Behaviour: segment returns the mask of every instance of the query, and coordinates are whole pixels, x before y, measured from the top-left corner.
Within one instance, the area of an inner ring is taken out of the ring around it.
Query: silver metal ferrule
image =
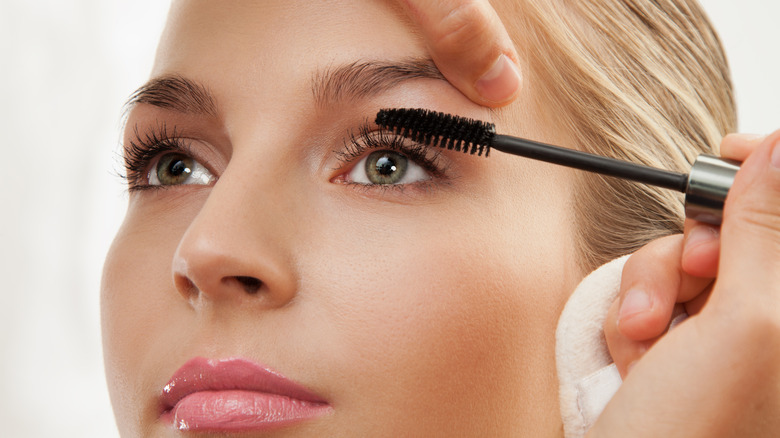
[[[740,163],[730,160],[722,159],[714,156],[702,154],[698,156],[690,171],[685,196],[685,209],[686,217],[695,220],[716,225],[721,224],[724,201],[733,182]]]

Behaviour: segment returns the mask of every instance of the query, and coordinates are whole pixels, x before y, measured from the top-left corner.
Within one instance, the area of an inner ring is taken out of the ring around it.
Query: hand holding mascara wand
[[[496,133],[494,124],[423,109],[383,109],[377,115],[375,123],[411,140],[428,145],[472,154],[488,156],[491,148],[507,153],[587,171],[675,190],[685,194],[685,210],[687,218],[716,225],[721,224],[724,201],[739,168],[739,163],[704,154],[695,159],[689,175],[650,167],[575,150]]]

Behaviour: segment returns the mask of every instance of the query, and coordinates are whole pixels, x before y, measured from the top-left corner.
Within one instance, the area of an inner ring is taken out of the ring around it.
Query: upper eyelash
[[[133,137],[124,149],[124,167],[129,190],[134,191],[165,186],[152,186],[148,184],[149,164],[164,152],[178,152],[192,156],[184,137],[174,125],[173,131],[169,133],[167,125],[163,122],[151,130],[141,133],[138,124],[134,126]],[[414,143],[404,138],[382,129],[374,130],[367,119],[356,131],[350,132],[344,142],[344,150],[335,152],[343,167],[361,157],[366,151],[385,149],[397,151],[402,153],[419,164],[435,177],[440,178],[444,176],[444,170],[439,162],[441,151],[419,143]]]
[[[162,153],[174,151],[191,156],[188,146],[183,140],[183,136],[177,130],[175,126],[169,135],[166,123],[161,123],[156,127],[141,134],[138,125],[134,126],[134,137],[124,149],[124,164],[127,182],[130,191],[161,187],[148,185],[149,164]]]
[[[416,162],[436,177],[440,178],[444,176],[444,171],[440,162],[441,151],[419,143],[415,143],[384,129],[374,130],[367,119],[359,128],[357,132],[351,131],[347,139],[344,140],[344,150],[336,153],[342,167],[361,157],[366,151],[386,149],[400,152]]]

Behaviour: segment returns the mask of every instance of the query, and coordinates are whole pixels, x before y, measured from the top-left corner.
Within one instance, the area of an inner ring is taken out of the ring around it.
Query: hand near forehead
[[[521,85],[521,77],[517,55],[511,40],[498,15],[487,0],[398,0],[413,21],[418,25],[433,60],[447,80],[473,101],[483,106],[498,107],[511,103],[519,92]]]
[[[713,437],[780,436],[780,273],[780,135],[779,131],[763,140],[730,135],[723,141],[722,150],[724,156],[745,161],[735,180],[724,210],[724,221],[720,231],[690,221],[686,223],[685,236],[674,236],[656,241],[634,254],[624,268],[621,297],[608,316],[605,329],[611,353],[625,378],[624,384],[603,412],[588,436],[649,436]],[[664,334],[675,304],[685,307],[692,316],[677,327]]]

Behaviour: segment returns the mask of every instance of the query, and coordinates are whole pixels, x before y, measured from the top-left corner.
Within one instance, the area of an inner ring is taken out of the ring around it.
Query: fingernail
[[[630,289],[626,294],[620,307],[619,314],[619,320],[624,320],[637,314],[645,312],[652,308],[652,303],[648,294],[640,289]]]
[[[487,101],[494,103],[500,103],[505,102],[515,96],[519,90],[521,80],[519,70],[517,67],[506,55],[502,54],[488,71],[476,82],[475,87],[480,96]]]
[[[704,225],[698,225],[689,231],[685,241],[685,251],[686,251],[699,245],[706,242],[716,241],[719,237],[719,230],[715,227]]]

